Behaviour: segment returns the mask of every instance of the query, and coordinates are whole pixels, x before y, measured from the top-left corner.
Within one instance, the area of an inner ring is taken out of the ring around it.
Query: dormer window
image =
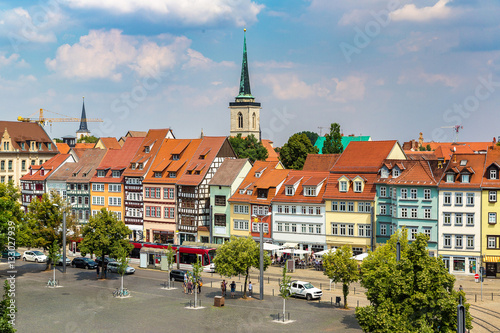
[[[316,196],[316,187],[312,186],[308,186],[304,187],[304,196]]]
[[[180,155],[178,154],[172,154],[172,160],[179,160],[180,159]]]
[[[29,149],[34,150],[35,150],[35,141],[31,141],[31,148]]]
[[[175,178],[176,176],[176,172],[169,172],[169,178]]]
[[[256,178],[258,178],[262,175],[261,174],[260,172],[256,172],[255,175]]]
[[[23,141],[21,144],[21,149],[24,150],[25,150],[25,144]]]
[[[97,177],[105,177],[105,170],[98,170],[97,173]]]
[[[354,184],[354,191],[357,192],[362,192],[362,185],[361,181],[355,181]]]
[[[489,175],[489,179],[495,180],[493,179],[498,179],[497,176],[497,170],[495,169],[491,169]]]
[[[347,181],[340,181],[340,191],[343,192],[347,192]]]
[[[467,160],[461,160],[460,162],[460,166],[466,166],[467,162]]]
[[[244,193],[245,195],[245,189],[242,189],[238,192],[243,195]]]
[[[161,178],[162,177],[162,173],[160,172],[154,172],[154,177],[157,178]]]
[[[381,178],[388,178],[389,176],[389,170],[385,167],[384,166],[381,170]]]
[[[3,146],[3,150],[6,151],[10,150],[9,149],[9,142],[4,142]]]
[[[120,176],[120,171],[112,171],[112,177],[115,178],[119,178]]]
[[[51,144],[52,143],[47,143],[47,147],[49,151],[50,150],[52,149]],[[23,149],[24,149],[24,148],[23,147]]]
[[[400,172],[399,168],[395,167],[392,171],[392,176],[395,178],[399,177],[400,173]]]
[[[294,190],[293,186],[286,186],[285,193],[288,196],[293,196],[294,194]]]
[[[453,183],[454,181],[454,175],[453,173],[450,173],[446,174],[446,182],[449,183]]]
[[[38,150],[42,150],[42,143],[38,143]]]
[[[252,195],[253,191],[251,190],[247,190],[247,195]]]
[[[469,183],[470,181],[470,175],[468,174],[463,174],[461,175],[462,183]]]
[[[144,150],[145,153],[150,153],[150,147],[148,146],[146,146]]]
[[[131,169],[134,170],[136,169],[136,163],[131,163]]]
[[[139,170],[143,170],[143,165],[141,162],[139,165]]]
[[[263,199],[267,199],[268,195],[268,189],[258,189],[257,196],[257,198]]]

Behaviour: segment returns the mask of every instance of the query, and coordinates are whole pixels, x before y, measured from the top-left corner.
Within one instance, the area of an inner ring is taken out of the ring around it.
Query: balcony
[[[141,185],[127,185],[127,183],[124,187],[125,191],[142,192],[142,188],[143,189]]]
[[[179,224],[178,226],[178,230],[181,232],[197,232],[198,227],[194,225],[183,225]]]

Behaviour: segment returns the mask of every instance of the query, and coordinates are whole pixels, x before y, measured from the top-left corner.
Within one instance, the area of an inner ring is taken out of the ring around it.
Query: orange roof
[[[468,146],[472,151],[476,152],[483,151],[488,151],[486,150],[494,144],[491,142],[455,142],[457,143],[449,142],[425,142],[421,145],[424,147],[430,146],[431,150],[435,150],[440,146]]]
[[[329,171],[334,165],[336,161],[337,161],[341,154],[308,154],[303,167],[302,170],[307,171]]]
[[[105,148],[110,149],[121,149],[121,147],[116,138],[112,137],[101,137],[100,140],[105,147]]]
[[[398,144],[396,140],[392,140],[388,141],[351,141],[332,168],[330,172],[341,173],[349,172],[355,173],[378,172],[379,169],[382,163],[388,156],[394,147]]]
[[[485,188],[496,188],[500,187],[500,181],[499,177],[500,169],[500,146],[493,146],[488,149],[485,164],[484,173],[482,178],[482,182],[481,186]],[[496,175],[496,179],[489,179],[489,168],[494,168],[497,170]]]
[[[454,153],[462,153],[460,154],[469,153],[474,153],[470,146],[460,145],[441,145],[436,148],[435,152],[434,152],[437,159],[441,159],[445,161],[448,161]]]
[[[56,143],[56,145],[58,149],[61,154],[65,154],[69,153],[70,149],[69,145],[65,143]]]
[[[330,173],[326,187],[325,194],[322,196],[326,199],[351,200],[367,200],[371,201],[375,199],[376,190],[375,183],[377,179],[377,174],[370,173],[364,174],[350,174],[350,179],[352,180],[358,176],[364,179],[365,182],[363,192],[354,192],[352,181],[350,185],[348,192],[340,192],[339,187],[339,180],[343,175],[338,174]]]
[[[94,148],[95,144],[96,143],[76,143],[74,148],[79,149],[89,149]]]
[[[271,162],[278,162],[279,160],[279,156],[278,154],[274,149],[273,145],[273,141],[269,140],[261,140],[262,145],[265,147],[268,152],[268,156],[266,160],[266,161]]]
[[[22,122],[14,121],[0,121],[0,137],[3,137],[6,129],[11,139],[11,144],[13,149],[16,149],[22,152],[26,152],[30,151],[30,145],[32,141],[36,142],[37,146],[36,148],[38,152],[50,152],[56,154],[58,153],[57,146],[52,144],[52,141],[43,128],[37,123]],[[39,149],[38,144],[42,144]],[[24,144],[24,148],[23,150],[22,144]]]
[[[227,154],[224,154],[220,157],[230,157],[231,154],[233,158],[237,158],[229,143],[227,137],[216,137],[204,136],[197,150],[191,159],[190,163],[198,164],[206,166],[210,166],[215,159],[220,153],[222,149],[226,150]],[[185,173],[182,175],[177,183],[179,185],[190,185],[197,186],[203,181],[210,167],[204,167],[200,170],[200,166],[196,168],[194,175],[193,173],[189,174]],[[210,147],[210,151],[206,149]]]
[[[275,169],[278,163],[274,162],[260,161],[256,161],[238,189],[228,201],[233,202],[247,202],[257,204],[269,204],[275,195],[276,187],[282,183],[286,178],[290,170],[282,169]],[[268,189],[268,195],[267,199],[257,198],[258,189]],[[250,189],[253,194],[247,194]],[[240,190],[245,192],[242,195]]]
[[[130,136],[133,137],[142,137],[144,138],[140,148],[139,148],[134,156],[131,161],[133,163],[143,163],[143,169],[141,170],[138,168],[132,169],[131,163],[129,164],[123,174],[125,176],[135,176],[139,177],[145,175],[151,167],[156,162],[154,162],[161,147],[170,129],[150,129],[145,136]],[[129,131],[130,133],[135,131]]]
[[[145,174],[143,183],[176,184],[186,170],[188,163],[194,155],[200,145],[202,139],[165,139],[157,154],[153,164],[149,171]],[[154,172],[163,172],[162,177],[161,178],[155,177]],[[177,147],[182,146],[182,154],[175,154],[172,152],[178,152]],[[173,160],[173,155],[178,155],[179,160]],[[175,172],[175,177],[170,177],[170,172]]]
[[[395,178],[392,175],[392,171],[387,178],[381,178],[380,174],[376,182],[379,183],[406,185],[424,185],[428,186],[437,185],[441,177],[445,167],[438,167],[438,161],[412,160],[404,160],[400,161],[388,160],[383,164],[391,171],[396,164],[401,171],[399,176]]]
[[[454,154],[449,162],[442,178],[439,184],[440,188],[479,188],[483,180],[483,177],[486,159],[486,154],[480,154],[475,153],[471,154]],[[462,183],[459,175],[464,174],[470,174],[470,178],[468,183]],[[454,174],[454,182],[447,182],[446,176],[449,172]],[[474,172],[470,173],[472,169]]]
[[[406,155],[409,160],[436,160],[437,158],[435,151],[420,151],[404,150],[405,155]]]
[[[284,184],[276,195],[272,200],[272,202],[294,202],[317,203],[323,203],[323,197],[326,187],[326,181],[329,176],[329,172],[325,171],[322,172],[318,171],[290,170]],[[322,186],[316,196],[304,196],[304,186],[317,186],[323,182]],[[290,186],[296,184],[299,179],[300,181],[293,195],[286,195],[286,185]]]
[[[69,158],[72,155],[68,154],[59,154],[54,156],[40,166],[30,166],[30,171],[20,179],[23,181],[44,180]],[[32,175],[31,170],[36,170]]]
[[[91,182],[110,182],[117,183],[122,181],[123,177],[123,172],[121,177],[112,177],[112,170],[121,170],[126,169],[129,165],[131,160],[134,156],[141,145],[144,138],[140,137],[129,137],[125,142],[121,149],[113,149],[107,150],[105,157],[102,160],[97,169],[100,170],[107,170],[105,177],[97,177],[95,174],[93,178],[92,176]]]

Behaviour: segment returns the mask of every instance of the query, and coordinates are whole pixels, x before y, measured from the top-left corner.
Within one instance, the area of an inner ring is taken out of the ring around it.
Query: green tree
[[[83,227],[82,234],[83,239],[80,245],[80,253],[84,256],[88,253],[95,254],[103,259],[101,262],[101,273],[104,269],[104,259],[106,255],[113,257],[117,257],[122,249],[124,249],[128,252],[132,251],[132,246],[126,238],[131,232],[129,228],[121,221],[117,217],[115,213],[109,211],[105,208],[103,208],[94,216],[90,217],[89,222]]]
[[[8,183],[0,183],[0,250],[3,250],[9,246],[9,236],[11,241],[10,246],[14,251],[13,245],[18,246],[28,245],[27,239],[30,233],[29,232],[26,223],[24,223],[24,214],[21,210],[19,201],[20,195],[19,190],[10,182]]]
[[[279,294],[283,299],[283,318],[285,318],[286,312],[286,305],[285,303],[287,299],[291,297],[290,289],[291,289],[290,285],[291,281],[291,277],[286,274],[287,273],[286,264],[283,268],[282,273],[282,278],[279,284],[280,290],[280,294]]]
[[[83,136],[77,140],[77,143],[97,143],[99,139],[99,138],[96,137],[92,135],[90,136]]]
[[[280,159],[284,166],[288,169],[295,169],[300,170],[302,169],[308,154],[318,154],[318,148],[312,145],[311,142],[305,134],[300,134],[298,133],[293,135],[289,138],[288,142],[283,145],[280,152]]]
[[[17,308],[15,306],[15,301],[13,298],[14,293],[11,289],[11,285],[8,280],[5,280],[4,285],[4,293],[2,301],[0,303],[0,333],[13,333],[17,331],[14,329],[12,324],[15,318],[15,313],[17,312]]]
[[[124,291],[124,277],[129,261],[128,255],[131,251],[119,246],[116,252],[116,256],[118,264],[118,274],[120,275],[121,279],[121,286],[120,290]],[[104,260],[101,261],[104,262]]]
[[[53,141],[56,143],[63,143],[64,141],[62,139],[58,138],[54,138]]]
[[[173,247],[169,244],[167,248],[168,249],[164,249],[164,259],[167,260],[168,280],[169,281],[168,286],[169,290],[171,287],[171,285],[170,272],[172,268],[174,262],[174,258],[176,251],[171,248]]]
[[[66,237],[70,233],[76,234],[77,232],[75,224],[75,220],[72,214],[70,214],[70,206],[58,194],[54,193],[48,194],[46,193],[42,195],[41,200],[37,199],[33,200],[29,205],[27,211],[27,217],[29,230],[31,234],[27,245],[33,247],[40,247],[46,250],[56,241],[62,245],[63,231],[62,233],[63,216],[63,212],[66,212]],[[51,259],[47,260],[47,269],[50,269]]]
[[[53,273],[53,280],[55,280],[56,262],[59,256],[60,247],[57,241],[58,240],[54,240],[52,244],[49,248],[48,260],[52,263]],[[65,265],[65,263],[62,264]]]
[[[256,139],[254,135],[250,135],[244,138],[243,139],[240,132],[236,137],[229,137],[229,141],[235,152],[238,158],[248,158],[252,163],[257,160],[261,160],[263,161],[267,159],[268,153],[267,149],[263,146],[261,142]]]
[[[406,229],[393,235],[387,243],[379,247],[364,260],[361,267],[362,274],[361,285],[367,289],[366,296],[370,302],[369,306],[356,308],[356,318],[364,331],[373,333],[382,332],[455,332],[457,323],[457,306],[459,302],[459,295],[465,295],[454,290],[455,277],[445,268],[442,259],[429,256],[427,245],[427,236],[421,234],[409,245]],[[469,305],[464,300],[466,312],[466,329],[472,329],[472,321],[469,311]],[[400,261],[396,261],[396,242],[400,240],[401,250]]]
[[[349,293],[349,285],[353,282],[359,281],[359,271],[357,261],[352,258],[353,254],[351,246],[345,245],[334,252],[330,251],[323,256],[323,260],[324,274],[328,276],[333,281],[336,283],[342,283],[343,287],[344,304],[344,308],[348,309],[347,297]]]
[[[201,272],[203,271],[203,267],[199,257],[198,255],[196,263],[193,264],[192,275],[193,273],[193,282],[195,299],[194,304],[195,302],[195,309],[197,306],[197,300],[198,284],[200,283],[201,277]]]
[[[342,138],[340,130],[340,125],[337,123],[332,123],[330,127],[330,131],[329,133],[325,135],[325,141],[322,149],[322,153],[325,154],[339,154],[343,152],[343,147],[341,139]]]
[[[250,235],[246,238],[232,236],[228,242],[226,242],[218,248],[214,260],[216,272],[223,276],[228,277],[238,276],[240,274],[245,274],[244,291],[243,298],[246,298],[247,284],[250,267],[259,268],[260,260],[260,249],[259,244],[254,241]],[[271,261],[269,254],[264,253],[264,271],[270,265]]]
[[[309,131],[303,131],[298,133],[299,134],[305,134],[309,139],[312,145],[316,145],[315,144],[319,136],[317,133]]]

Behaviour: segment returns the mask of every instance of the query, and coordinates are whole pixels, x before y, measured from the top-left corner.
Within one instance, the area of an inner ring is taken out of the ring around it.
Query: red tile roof
[[[60,180],[69,182],[74,183],[89,183],[90,179],[94,176],[96,169],[106,154],[107,150],[99,149],[88,149],[83,151],[81,156],[79,157],[79,161],[75,163],[67,163],[61,168],[51,175],[51,180]]]
[[[12,148],[24,152],[30,151],[30,142],[34,140],[37,144],[36,151],[41,152],[50,152],[57,153],[57,146],[52,141],[43,128],[38,123],[4,121],[0,121],[0,138],[4,135],[6,129],[12,141]],[[38,149],[38,143],[42,143],[41,149]],[[25,143],[23,150],[20,143]],[[51,147],[49,148],[49,142]]]
[[[396,140],[391,140],[389,141],[351,141],[339,158],[331,170],[332,172],[341,173],[349,172],[354,173],[379,172],[378,171],[382,163],[388,156],[395,146],[399,145]]]
[[[121,147],[116,138],[112,137],[101,137],[100,140],[104,147],[108,149],[121,149]]]
[[[386,184],[411,185],[430,186],[436,186],[440,179],[444,171],[444,167],[438,168],[438,161],[410,160],[394,161],[388,160],[384,163],[391,171],[396,164],[400,168],[401,172],[399,176],[395,178],[392,176],[392,172],[389,173],[389,177],[385,178],[378,177],[375,183]]]
[[[488,149],[485,164],[484,173],[482,176],[482,182],[481,186],[485,188],[500,188],[500,175],[499,177],[500,171],[500,146],[493,146]],[[489,179],[489,174],[488,169],[490,166],[496,168],[497,172],[496,179]]]
[[[448,164],[444,174],[439,183],[440,188],[479,188],[483,180],[483,177],[486,159],[486,154],[478,154],[475,153],[471,154],[454,154]],[[470,176],[469,183],[462,183],[459,174],[463,172],[467,173],[471,170],[475,170]],[[455,173],[454,182],[450,183],[446,182],[446,173],[451,171]],[[466,160],[466,164],[464,164]]]
[[[273,143],[273,141],[269,140],[261,140],[262,144],[266,149],[268,152],[268,156],[266,160],[266,161],[271,162],[277,162],[279,161],[279,157],[278,153],[274,150]]]
[[[342,154],[308,154],[303,167],[302,170],[309,171],[330,171],[333,166],[340,156]]]
[[[56,145],[58,149],[61,154],[65,154],[69,153],[70,149],[69,145],[65,143],[56,143]]]
[[[428,144],[431,148],[431,150],[435,150],[440,146],[465,146],[469,147],[472,151],[477,152],[482,151],[486,151],[489,147],[493,145],[493,143],[491,142],[455,142],[457,143],[449,142],[425,142],[421,145],[426,148]]]
[[[323,203],[323,195],[325,191],[329,174],[329,172],[310,171],[298,170],[290,170],[287,178],[284,184],[271,202],[293,202],[316,203]],[[323,183],[319,191],[316,196],[304,196],[304,186],[318,186],[322,181]],[[293,185],[297,183],[297,181],[300,181],[294,195],[286,195],[286,185]]]
[[[45,180],[61,165],[66,162],[68,158],[72,158],[70,154],[58,154],[47,161],[40,166],[30,166],[30,171],[20,179],[24,181]],[[31,170],[33,170],[33,174],[31,174]],[[40,174],[43,170],[44,174]]]
[[[362,174],[349,174],[348,178],[352,180],[358,176],[362,178],[365,182],[364,187],[362,192],[354,192],[352,182],[350,183],[348,192],[340,192],[339,187],[339,180],[343,175],[340,174],[330,173],[327,184],[325,192],[323,196],[324,199],[351,200],[364,200],[373,201],[375,198],[376,190],[375,183],[377,179],[377,174],[372,173]]]

